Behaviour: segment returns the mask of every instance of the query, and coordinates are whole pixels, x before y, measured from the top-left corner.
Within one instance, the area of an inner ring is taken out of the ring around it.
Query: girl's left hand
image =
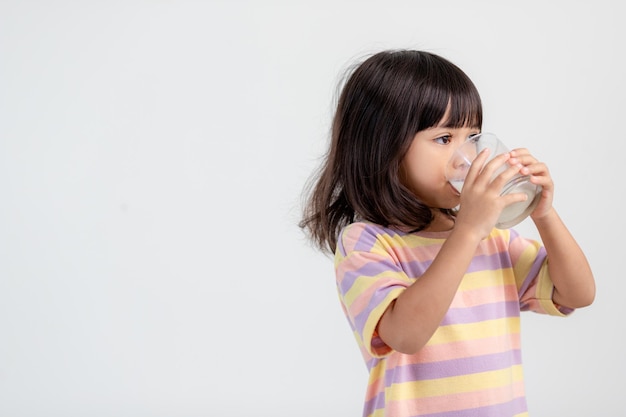
[[[520,174],[525,175],[530,175],[530,181],[534,184],[538,185],[542,187],[541,196],[540,200],[536,207],[531,214],[531,218],[537,220],[545,216],[552,210],[552,206],[554,193],[554,183],[546,164],[539,161],[531,155],[527,149],[523,148],[517,148],[510,152],[511,158],[508,163],[519,163],[523,166],[520,170]]]

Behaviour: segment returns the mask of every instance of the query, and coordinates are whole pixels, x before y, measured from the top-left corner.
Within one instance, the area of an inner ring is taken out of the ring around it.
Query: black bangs
[[[480,98],[474,88],[474,91],[465,91],[461,94],[457,93],[451,93],[449,100],[449,113],[446,120],[441,124],[445,127],[454,128],[466,127],[477,128],[482,128],[482,107]]]
[[[414,74],[419,80],[415,79],[413,84],[418,86],[414,92],[414,98],[415,108],[421,109],[414,126],[420,131],[439,125],[452,128],[467,127],[482,128],[482,105],[478,91],[473,83],[462,70],[450,62],[439,57],[428,55],[421,57],[423,68],[421,73]]]

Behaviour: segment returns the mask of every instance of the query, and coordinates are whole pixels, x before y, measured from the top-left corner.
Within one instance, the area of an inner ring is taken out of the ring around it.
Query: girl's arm
[[[449,308],[481,240],[490,234],[503,208],[524,198],[522,194],[499,195],[504,183],[518,172],[521,166],[513,163],[507,171],[491,182],[492,173],[509,159],[509,154],[496,157],[479,172],[488,154],[483,152],[471,167],[464,184],[460,207],[451,233],[428,269],[390,305],[380,319],[377,329],[382,340],[394,350],[408,354],[415,353],[423,347],[436,331]],[[435,211],[435,219],[432,224],[439,227],[445,227],[445,219]]]
[[[595,282],[592,272],[585,255],[561,219],[552,205],[554,190],[554,185],[550,174],[546,165],[538,161],[528,153],[526,149],[518,149],[511,152],[512,156],[518,158],[524,167],[519,171],[523,174],[530,174],[532,182],[542,186],[542,193],[540,202],[531,215],[540,235],[548,256],[548,268],[554,287],[553,300],[556,304],[572,308],[584,307],[592,303],[595,297]]]
[[[410,286],[390,305],[382,316],[378,324],[378,334],[385,343],[393,349],[402,353],[411,354],[421,349],[433,335],[451,304],[456,292],[482,237],[477,235],[470,230],[459,230],[455,228],[426,272]]]
[[[591,269],[583,252],[554,209],[539,218],[533,218],[547,252],[548,256],[548,268],[554,287],[553,300],[556,304],[572,308],[584,307],[592,303],[595,297],[595,282]]]

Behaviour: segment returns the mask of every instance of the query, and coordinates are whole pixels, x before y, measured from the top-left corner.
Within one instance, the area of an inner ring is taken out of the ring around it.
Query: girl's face
[[[454,128],[446,127],[441,124],[440,125],[418,132],[415,136],[401,164],[400,175],[401,180],[423,203],[432,208],[441,208],[448,209],[456,207],[459,203],[459,194],[446,179],[445,172],[446,166],[455,149],[463,143],[471,135],[479,133],[481,129],[468,127]]]

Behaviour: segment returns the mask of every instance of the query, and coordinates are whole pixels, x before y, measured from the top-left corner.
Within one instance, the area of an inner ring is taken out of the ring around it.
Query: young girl
[[[520,348],[520,311],[528,310],[562,317],[594,301],[595,281],[585,256],[553,207],[554,183],[545,164],[536,160],[526,149],[516,149],[483,165],[488,155],[484,152],[474,161],[460,194],[445,180],[444,169],[453,151],[469,137],[481,131],[482,115],[481,99],[473,83],[457,66],[437,55],[417,50],[382,51],[368,58],[351,73],[341,92],[333,122],[330,148],[309,197],[301,225],[320,248],[335,254],[337,288],[341,302],[370,374],[364,405],[363,416],[502,416],[527,416]],[[543,243],[521,237],[514,229],[500,230],[493,227],[504,207],[524,200],[525,194],[499,195],[504,183],[518,172],[531,176],[531,181],[542,187],[541,199],[531,215]],[[508,168],[492,180],[492,174],[503,165]]]

